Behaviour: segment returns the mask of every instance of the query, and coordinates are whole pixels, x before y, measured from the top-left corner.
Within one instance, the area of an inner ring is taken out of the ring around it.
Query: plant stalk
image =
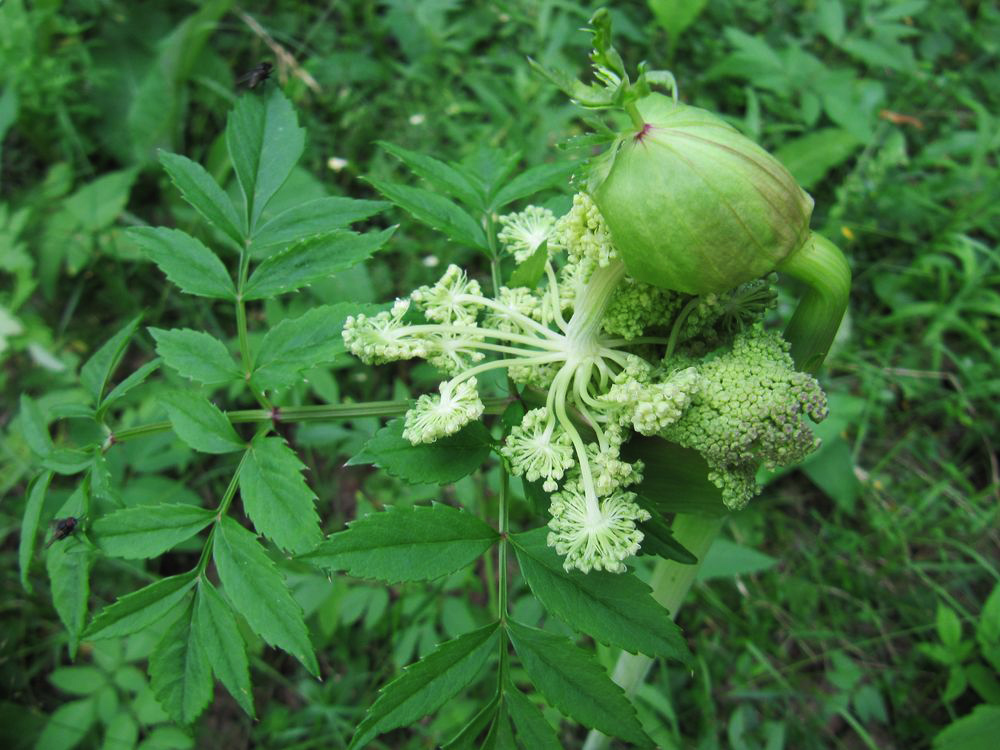
[[[707,553],[719,532],[725,519],[721,517],[685,513],[677,515],[672,526],[673,538],[698,558],[698,564],[687,565],[668,560],[657,559],[650,582],[654,599],[669,611],[671,619],[675,619],[682,603],[694,582]],[[619,656],[613,675],[614,681],[623,688],[629,697],[633,696],[646,677],[654,660],[643,654],[633,654],[623,651]],[[582,750],[604,750],[610,746],[611,738],[596,730],[591,730]]]

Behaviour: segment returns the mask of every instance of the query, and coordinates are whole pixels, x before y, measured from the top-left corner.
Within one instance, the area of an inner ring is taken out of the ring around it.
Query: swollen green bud
[[[783,259],[800,248],[807,239],[813,201],[778,160],[713,114],[654,93],[636,102],[643,125],[619,137],[614,146],[594,168],[588,188],[632,277],[674,291],[696,294],[725,291],[772,271]]]

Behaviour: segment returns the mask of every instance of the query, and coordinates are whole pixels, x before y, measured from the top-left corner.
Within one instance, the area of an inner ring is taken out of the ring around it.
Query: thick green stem
[[[697,514],[678,514],[672,526],[673,538],[695,555],[699,562],[693,565],[686,565],[671,561],[660,559],[656,563],[650,583],[654,599],[668,610],[672,619],[676,618],[678,610],[691,587],[703,562],[723,523],[724,518]],[[614,681],[631,697],[643,682],[654,660],[642,654],[634,655],[623,651],[618,659],[613,676]],[[611,738],[593,729],[589,734],[583,750],[603,750],[610,746]]]
[[[807,292],[800,302],[783,335],[791,344],[791,354],[797,368],[806,372],[818,372],[828,352],[848,306],[851,281],[851,271],[846,259],[837,246],[819,234],[813,233],[801,248],[782,261],[777,270],[801,281],[808,286]]]

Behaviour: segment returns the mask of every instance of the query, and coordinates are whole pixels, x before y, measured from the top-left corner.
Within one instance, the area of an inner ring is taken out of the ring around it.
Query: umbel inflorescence
[[[342,332],[348,349],[368,364],[421,357],[451,376],[439,385],[439,394],[421,396],[406,416],[403,435],[414,444],[432,442],[481,417],[484,408],[477,389],[477,377],[490,370],[504,370],[513,382],[543,395],[508,434],[500,451],[514,474],[540,483],[551,496],[548,544],[563,556],[566,569],[624,571],[624,561],[638,551],[644,535],[638,525],[650,518],[629,489],[642,479],[643,464],[621,460],[621,448],[632,432],[663,437],[702,453],[728,507],[740,508],[759,491],[754,476],[759,465],[785,465],[801,459],[818,444],[803,417],[821,420],[826,414],[826,399],[814,377],[795,371],[784,339],[763,329],[760,320],[775,299],[766,279],[749,282],[725,293],[694,296],[664,290],[628,276],[597,207],[585,193],[579,193],[569,213],[557,219],[549,210],[536,207],[502,218],[499,240],[518,263],[528,261],[544,243],[547,254],[543,283],[537,289],[501,287],[492,298],[459,267],[452,265],[434,286],[421,287],[380,315],[349,317]]]

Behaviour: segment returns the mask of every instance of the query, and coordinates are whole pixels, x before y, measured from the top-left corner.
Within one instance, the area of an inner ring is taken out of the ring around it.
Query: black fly
[[[237,86],[245,85],[248,89],[254,89],[268,79],[272,73],[273,65],[269,62],[265,61],[260,63],[250,71],[237,80]]]
[[[77,517],[69,517],[55,520],[55,530],[52,538],[46,546],[46,549],[55,542],[66,538],[73,534],[79,523]]]

